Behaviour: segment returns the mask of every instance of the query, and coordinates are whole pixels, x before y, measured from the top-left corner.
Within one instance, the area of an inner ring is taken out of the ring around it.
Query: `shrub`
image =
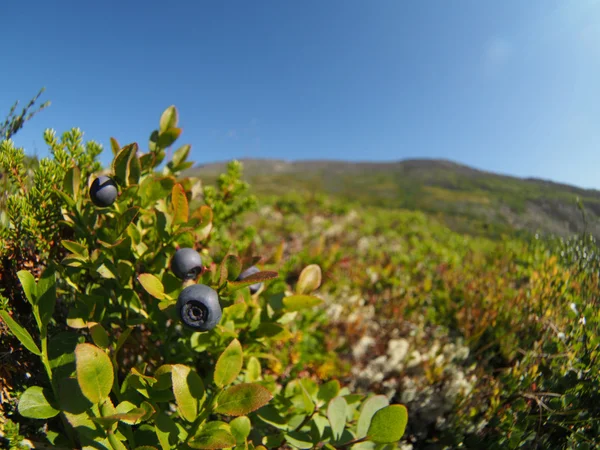
[[[403,405],[390,405],[385,397],[353,394],[334,380],[323,383],[276,370],[289,349],[285,346],[309,328],[302,315],[322,301],[313,293],[321,284],[321,269],[316,264],[303,268],[293,287],[278,278],[278,274],[245,244],[250,241],[239,220],[256,201],[247,194],[248,186],[241,181],[241,165],[233,161],[216,186],[203,188],[204,204],[190,208],[198,199],[199,188],[193,179],[177,177],[188,166],[189,144],[177,149],[160,174],[157,169],[181,133],[175,107],[164,110],[157,130],[151,134],[148,152],[141,154],[136,143],[121,147],[115,139],[110,139],[114,157],[110,169],[102,171],[96,159],[102,148],[93,142],[82,145],[82,133],[76,129],[64,134],[60,143],[49,129],[44,136],[54,158],[41,160],[30,185],[24,184],[23,153],[8,140],[2,143],[2,165],[22,189],[10,197],[0,234],[0,247],[5,260],[15,261],[2,276],[17,269],[18,284],[3,295],[3,306],[13,308],[21,288],[33,320],[6,309],[0,312],[4,324],[27,350],[38,357],[47,379],[25,389],[18,401],[19,416],[43,422],[43,437],[55,447],[123,449],[218,448],[348,448],[385,448],[402,438],[408,417]],[[184,326],[176,306],[180,291],[193,284],[203,284],[216,292],[223,313],[217,326],[209,331],[199,332]],[[170,261],[179,247],[193,248],[202,254],[203,270],[196,278],[183,282],[170,271]],[[119,185],[117,201],[106,208],[97,208],[89,198],[89,186],[97,175],[108,175]],[[26,250],[37,258],[34,270],[24,270],[16,254]],[[239,281],[237,277],[251,266],[258,266],[260,271]],[[22,431],[12,425],[5,429],[14,441]],[[264,282],[263,288],[253,296],[248,286]]]

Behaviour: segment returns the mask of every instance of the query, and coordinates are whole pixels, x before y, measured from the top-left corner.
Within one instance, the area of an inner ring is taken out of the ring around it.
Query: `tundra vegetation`
[[[158,449],[223,449],[298,448],[359,449],[544,448],[591,449],[600,447],[600,320],[598,312],[600,258],[594,236],[584,233],[567,238],[548,235],[487,237],[456,232],[428,213],[344,201],[324,194],[255,197],[242,177],[242,164],[232,160],[210,184],[188,174],[191,145],[183,144],[165,156],[182,134],[176,107],[166,108],[143,150],[137,143],[123,145],[111,137],[112,164],[104,169],[97,159],[103,148],[74,127],[59,138],[52,129],[43,133],[50,157],[33,161],[9,139],[19,128],[6,128],[0,148],[3,195],[0,205],[0,360],[0,429],[4,445],[15,448]],[[109,177],[119,194],[93,202],[97,177]]]

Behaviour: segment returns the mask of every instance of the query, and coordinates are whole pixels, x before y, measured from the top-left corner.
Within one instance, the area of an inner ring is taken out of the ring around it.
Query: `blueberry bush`
[[[181,174],[193,164],[188,159],[191,147],[186,144],[167,154],[180,135],[177,110],[170,106],[161,115],[158,129],[151,133],[146,153],[135,143],[123,146],[111,137],[112,164],[106,169],[96,160],[103,148],[92,140],[83,144],[83,132],[73,128],[58,139],[51,129],[43,135],[51,153],[32,170],[25,169],[25,154],[8,138],[0,143],[0,169],[12,187],[0,220],[2,371],[2,403],[0,431],[9,448],[160,449],[360,448],[365,449],[394,448],[403,436],[409,419],[406,407],[381,395],[355,393],[332,375],[318,377],[309,368],[317,364],[339,364],[318,329],[324,325],[321,264],[310,263],[290,277],[282,255],[260,256],[259,226],[251,226],[241,219],[257,205],[241,178],[241,165],[233,161],[215,186],[202,186],[201,181]]]

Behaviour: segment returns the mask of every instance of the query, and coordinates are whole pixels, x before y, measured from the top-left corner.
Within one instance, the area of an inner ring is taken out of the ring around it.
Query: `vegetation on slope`
[[[245,160],[245,178],[253,187],[254,192],[263,198],[280,196],[289,192],[303,196],[318,193],[332,195],[347,202],[395,209],[399,208],[423,211],[438,217],[454,231],[497,238],[504,234],[514,234],[516,229],[522,235],[539,233],[560,235],[566,237],[583,231],[581,212],[577,204],[578,198],[587,214],[587,231],[600,238],[600,192],[540,180],[522,179],[494,174],[443,160],[411,160],[387,163],[354,163],[334,161],[305,161],[289,162],[274,160]],[[190,169],[188,173],[212,183],[223,164],[208,164]]]

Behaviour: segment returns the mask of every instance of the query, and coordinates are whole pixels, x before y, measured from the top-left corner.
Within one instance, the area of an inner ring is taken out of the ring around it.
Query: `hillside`
[[[254,192],[263,198],[275,195],[303,195],[311,193],[324,193],[342,200],[386,208],[400,208],[423,211],[439,217],[451,228],[460,232],[495,236],[515,229],[525,233],[541,232],[566,236],[583,231],[582,216],[575,199],[580,198],[586,210],[589,231],[600,239],[600,191],[583,189],[539,179],[525,179],[483,171],[449,161],[419,159],[385,163],[330,161],[296,161],[243,159],[245,178],[252,186]],[[218,174],[224,172],[226,161],[196,166],[185,174],[199,177],[211,184]]]

